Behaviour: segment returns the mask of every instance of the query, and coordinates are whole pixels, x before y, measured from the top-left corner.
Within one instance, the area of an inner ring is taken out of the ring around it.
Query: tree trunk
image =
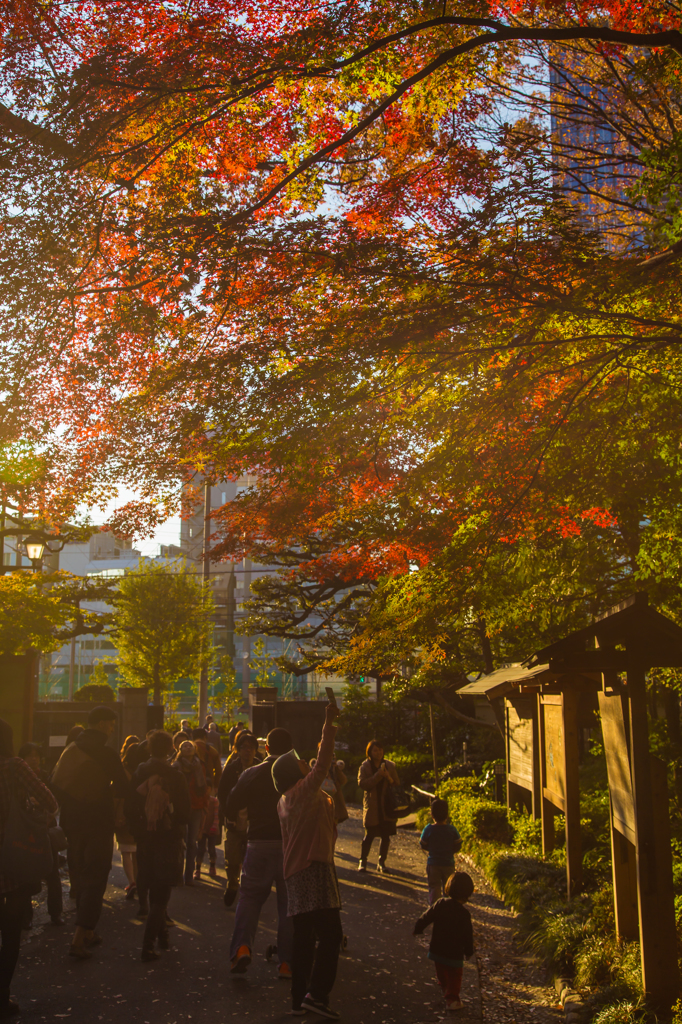
[[[161,689],[160,672],[158,663],[155,662],[153,674],[154,685],[153,690],[153,695],[154,705],[158,706],[162,704],[161,695]]]
[[[489,638],[486,629],[486,623],[484,618],[478,617],[478,626],[481,646],[481,650],[484,664],[484,671],[486,675],[492,673],[494,669],[492,651]]]

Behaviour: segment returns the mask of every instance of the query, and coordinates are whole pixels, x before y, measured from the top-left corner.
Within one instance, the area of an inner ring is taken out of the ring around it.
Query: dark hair
[[[173,738],[169,733],[164,730],[157,730],[148,738],[148,748],[152,757],[159,758],[167,757],[174,749]]]
[[[18,757],[24,759],[28,756],[34,755],[41,756],[42,750],[38,744],[31,742],[27,742],[22,745],[18,752]]]
[[[207,732],[204,728],[200,727],[196,728],[192,731],[192,738],[196,740],[197,739],[205,739],[207,736]]]
[[[180,743],[185,741],[188,737],[187,733],[181,730],[180,730],[174,734],[172,738],[173,745],[176,750],[179,749]]]
[[[245,743],[251,743],[258,750],[258,740],[251,732],[243,730],[243,731],[239,733],[235,740],[234,749],[239,750]]]
[[[133,734],[126,737],[122,746],[120,753],[121,758],[125,754],[129,747],[140,742],[139,737]]]
[[[87,721],[89,726],[93,727],[102,722],[109,721],[117,721],[117,714],[110,708],[102,705],[95,708],[89,713]]]
[[[12,757],[14,753],[13,746],[13,731],[10,725],[5,721],[0,718],[0,756]]]
[[[430,810],[435,821],[440,822],[448,818],[449,810],[447,801],[441,798],[435,798],[431,801]]]
[[[279,756],[289,752],[293,747],[293,743],[291,735],[288,730],[279,727],[271,730],[267,736],[267,744],[270,755]]]
[[[72,727],[69,731],[67,735],[66,742],[66,746],[70,745],[71,743],[75,741],[80,734],[84,731],[84,726],[77,724]]]
[[[384,744],[380,741],[376,739],[372,739],[367,745],[366,750],[366,758],[371,758],[371,751],[372,747],[376,746],[384,750]]]
[[[444,887],[445,895],[462,902],[466,902],[474,892],[474,884],[472,879],[466,872],[454,872],[448,879]]]

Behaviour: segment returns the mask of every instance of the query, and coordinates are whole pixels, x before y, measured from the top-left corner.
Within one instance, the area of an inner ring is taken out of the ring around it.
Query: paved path
[[[66,899],[68,928],[54,928],[47,924],[43,907],[36,912],[34,931],[24,943],[13,991],[24,1008],[28,1024],[62,1019],[66,1024],[179,1024],[188,1020],[224,1024],[238,1019],[266,1024],[284,1024],[290,1004],[288,983],[278,980],[276,962],[267,963],[264,949],[275,940],[276,919],[274,894],[268,899],[261,922],[251,967],[245,976],[230,976],[229,945],[234,914],[222,905],[224,880],[219,853],[219,882],[207,879],[191,888],[173,890],[171,913],[179,925],[170,932],[175,948],[150,966],[139,961],[143,925],[135,919],[136,903],[127,902],[120,887],[125,882],[120,867],[114,868],[100,927],[105,942],[88,962],[73,961],[67,955],[73,920],[72,904]],[[341,827],[336,859],[344,904],[342,919],[348,941],[331,1001],[348,1024],[428,1024],[443,1019],[443,1006],[431,963],[426,958],[427,938],[412,938],[412,925],[426,904],[423,855],[414,832],[398,832],[390,858],[395,873],[389,876],[359,875],[356,870],[361,831],[357,810],[353,810],[351,819]],[[466,1010],[448,1018],[463,1023],[480,1019],[477,959],[466,965],[464,991]],[[477,892],[471,902],[477,931],[484,927],[491,896]],[[493,1006],[488,1006],[487,1020],[499,1019]],[[369,863],[373,869],[378,849],[377,844]],[[311,1023],[322,1019],[309,1014]]]

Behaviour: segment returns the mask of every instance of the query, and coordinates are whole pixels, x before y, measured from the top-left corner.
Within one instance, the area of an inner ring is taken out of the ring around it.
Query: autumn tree
[[[212,616],[214,609],[211,593],[182,562],[167,563],[143,559],[137,568],[129,571],[120,579],[113,601],[115,639],[119,654],[118,661],[122,676],[133,685],[146,686],[153,690],[154,704],[159,705],[165,692],[171,691],[176,680],[198,673],[203,659],[210,659],[212,652]]]

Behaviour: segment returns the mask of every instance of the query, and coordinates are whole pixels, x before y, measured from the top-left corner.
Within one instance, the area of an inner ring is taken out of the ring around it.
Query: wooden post
[[[542,785],[540,767],[540,743],[539,720],[539,705],[537,699],[534,703],[532,719],[532,816],[534,820],[541,820],[542,816]]]
[[[639,906],[639,924],[643,988],[645,997],[655,1012],[666,1013],[678,997],[679,981],[677,946],[672,896],[672,878],[664,877],[671,866],[669,856],[658,845],[663,841],[662,826],[656,820],[664,803],[667,818],[667,792],[664,802],[658,768],[653,773],[649,753],[645,671],[637,665],[630,665],[627,673],[630,719],[631,764],[637,852],[637,871]],[[652,774],[656,774],[656,787],[653,786]],[[658,804],[655,808],[654,793]]]
[[[578,708],[578,698],[574,689],[568,688],[563,691],[562,712],[565,791],[565,821],[567,872],[567,890],[569,896],[574,896],[580,891],[582,883],[582,855],[580,821],[580,811],[577,716]]]
[[[542,851],[544,857],[554,849],[554,810],[551,804],[543,794],[547,783],[546,760],[546,742],[544,722],[544,708],[542,700],[542,694],[538,694],[537,698],[538,708],[538,727],[539,749],[540,777],[541,809],[542,839]]]
[[[617,935],[619,939],[636,940],[639,936],[637,885],[636,851],[633,844],[613,826],[613,808],[610,802],[612,871],[614,891],[614,905]]]

